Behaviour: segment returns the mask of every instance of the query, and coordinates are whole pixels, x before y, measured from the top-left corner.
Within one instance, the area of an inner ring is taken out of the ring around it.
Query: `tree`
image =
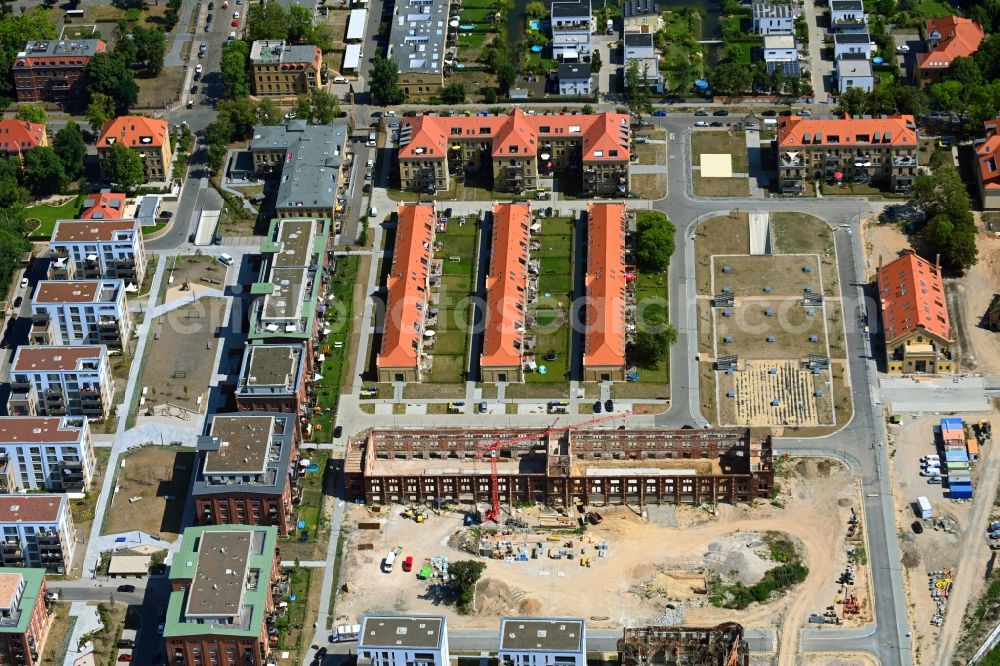
[[[332,50],[335,42],[333,31],[331,25],[327,23],[321,23],[313,27],[310,42],[319,48],[324,53]]]
[[[326,90],[322,89],[316,89],[312,91],[310,98],[312,116],[318,124],[330,124],[340,113],[340,109],[338,100],[333,94]]]
[[[469,614],[474,610],[473,606],[475,587],[486,567],[485,563],[480,561],[460,560],[449,565],[449,574],[448,587],[457,598],[458,602],[458,609],[461,614]]]
[[[6,158],[0,158],[0,210],[22,209],[28,202],[29,194],[27,190],[20,185],[19,175],[21,167],[19,158],[14,156]],[[0,281],[5,276],[0,270]],[[0,213],[0,220],[4,219]],[[4,227],[1,223],[0,230]]]
[[[929,106],[929,100],[926,93],[921,89],[917,87],[895,82],[890,87],[893,93],[897,111],[902,114],[908,114],[916,116],[922,116],[927,113]]]
[[[495,67],[495,71],[497,78],[499,88],[507,95],[511,87],[515,83],[517,76],[516,68],[510,62],[502,62]]]
[[[627,101],[630,112],[636,119],[637,124],[641,125],[643,114],[652,114],[652,104],[649,90],[646,82],[645,71],[640,72],[638,60],[631,60],[626,68],[625,81],[625,89]]]
[[[981,127],[984,121],[1000,115],[1000,79],[990,83],[979,86],[970,92],[968,106],[969,123],[971,127]]]
[[[257,120],[256,107],[248,96],[234,99],[220,100],[217,105],[217,118],[228,121],[230,128],[230,140],[248,139],[252,134],[252,129]]]
[[[139,62],[142,62],[147,72],[154,76],[159,74],[164,64],[166,44],[166,36],[161,28],[147,29],[141,26],[134,26],[132,34],[136,50],[136,56]]]
[[[972,58],[962,57],[956,57],[952,62],[947,72],[946,77],[949,81],[957,81],[962,84],[964,89],[970,91],[976,87],[984,83],[982,71]]]
[[[461,104],[465,102],[466,96],[466,90],[464,84],[460,83],[453,83],[442,88],[441,95],[441,100],[447,104]]]
[[[638,212],[636,222],[636,264],[642,272],[660,272],[666,270],[669,265],[671,257],[675,249],[675,227],[664,214],[658,211],[647,210]]]
[[[865,108],[867,101],[867,94],[864,89],[856,87],[850,87],[841,94],[839,101],[839,111],[851,116],[857,116],[862,114]]]
[[[664,329],[655,332],[642,328],[638,328],[635,333],[632,351],[633,359],[638,367],[654,370],[658,368],[659,362],[666,357],[670,346],[676,341],[677,334],[675,329],[669,324],[658,323],[655,325]]]
[[[287,13],[287,37],[290,42],[297,44],[311,42],[311,38],[313,30],[312,15],[312,11],[304,6],[297,4],[292,4]]]
[[[897,106],[896,99],[892,91],[888,88],[880,85],[867,95],[866,112],[872,115],[881,115],[895,113]]]
[[[223,48],[220,65],[220,70],[224,87],[224,97],[228,98],[247,97],[250,93],[250,86],[248,70],[250,51],[250,44],[242,40],[234,40],[227,43]]]
[[[544,3],[535,0],[528,3],[525,7],[525,14],[530,19],[541,19],[546,17],[548,13],[548,9]]]
[[[24,179],[27,186],[35,197],[47,196],[64,190],[68,182],[61,160],[52,147],[38,147],[24,153]]]
[[[227,153],[227,147],[216,144],[211,144],[206,150],[206,163],[208,167],[212,172],[217,173],[221,170]]]
[[[961,112],[965,105],[965,90],[960,82],[951,80],[933,84],[930,88],[930,92],[931,98],[937,102],[942,108],[950,112],[955,113]]]
[[[144,182],[145,178],[143,161],[139,154],[129,149],[124,143],[116,142],[111,147],[102,165],[105,175],[110,182],[127,191],[131,191]]]
[[[398,85],[399,72],[395,62],[384,57],[380,53],[376,53],[371,71],[370,90],[377,101],[384,105],[397,105],[403,103],[406,97],[406,92]]]
[[[116,114],[115,103],[114,99],[107,95],[100,93],[95,93],[91,95],[91,101],[87,107],[85,115],[92,130],[95,133],[99,132],[107,122],[114,118]]]
[[[726,96],[735,96],[744,94],[752,85],[752,73],[745,65],[734,63],[724,63],[709,72],[709,80],[711,87],[715,94]]]
[[[975,241],[976,229],[970,206],[968,193],[957,170],[949,163],[936,168],[931,175],[917,176],[911,188],[910,199],[926,213],[928,221],[919,232],[925,249],[930,255],[940,255],[943,266],[950,271],[961,274],[978,260]]]
[[[107,96],[114,100],[117,115],[127,115],[130,107],[136,103],[138,96],[138,87],[134,81],[132,72],[124,61],[115,54],[105,53],[99,53],[92,56],[85,70],[85,74],[87,82],[87,90],[93,100],[93,94],[99,93]]]
[[[985,79],[991,81],[1000,78],[1000,32],[994,32],[988,36],[980,43],[980,47],[973,56]]]
[[[84,138],[78,124],[74,122],[69,122],[66,127],[57,132],[53,140],[53,147],[62,162],[65,174],[70,181],[76,181],[83,175],[84,171],[87,148]]]
[[[36,104],[22,104],[18,110],[17,119],[38,124],[45,124],[47,120],[47,114],[43,106]]]
[[[274,126],[280,124],[282,117],[281,111],[274,103],[271,99],[265,97],[260,99],[256,105],[256,116],[257,120],[260,124]]]
[[[221,145],[227,148],[234,135],[234,128],[228,116],[223,116],[221,113],[217,119],[205,127],[202,134],[206,144],[211,145]]]
[[[599,49],[595,48],[592,52],[591,57],[591,70],[594,75],[600,72],[602,65],[601,53]]]
[[[311,100],[310,96],[305,94],[297,96],[296,101],[291,110],[297,119],[304,120],[311,122],[313,118]]]
[[[289,30],[288,14],[281,5],[276,2],[270,2],[266,4],[253,4],[249,6],[247,13],[247,29],[249,41],[264,40],[284,40],[288,38]]]
[[[40,6],[19,14],[11,11],[0,12],[0,73],[0,97],[15,98],[15,90],[13,77],[10,73],[17,53],[22,51],[27,40],[50,40],[55,38],[57,34],[51,11]]]

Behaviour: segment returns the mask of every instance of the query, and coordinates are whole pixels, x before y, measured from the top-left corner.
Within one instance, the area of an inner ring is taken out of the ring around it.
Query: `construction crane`
[[[562,426],[555,425],[558,420],[545,430],[518,437],[500,439],[490,443],[479,445],[479,458],[489,455],[491,464],[491,502],[482,521],[499,523],[499,518],[501,514],[496,453],[500,448],[525,441],[538,439],[556,433],[564,432],[610,420],[630,416],[631,411],[624,412],[596,417],[580,423]]]

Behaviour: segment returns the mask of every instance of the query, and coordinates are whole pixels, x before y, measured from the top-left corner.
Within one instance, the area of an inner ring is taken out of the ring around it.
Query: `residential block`
[[[114,382],[111,373],[107,347],[103,345],[85,345],[81,346],[19,346],[15,352],[10,371],[10,394],[7,406],[8,414],[16,416],[84,416],[99,420],[110,414],[114,392]]]
[[[31,304],[32,312],[32,322],[28,341],[33,345],[86,345],[101,344],[113,348],[123,348],[132,332],[133,321],[126,302],[124,280],[118,279],[96,280],[44,280],[37,283]]]
[[[172,156],[168,132],[170,127],[167,121],[143,116],[119,116],[105,125],[97,142],[97,150],[102,166],[102,170],[106,170],[105,164],[114,143],[122,143],[143,159],[145,182],[166,182],[171,178]]]
[[[90,488],[95,466],[95,457],[89,422],[86,417],[30,417],[8,416],[0,418],[0,450],[5,464],[10,467],[16,486],[7,488],[5,492],[24,491],[87,492]]]
[[[3,534],[3,540],[0,544],[0,567],[40,567],[51,573],[63,574],[70,570],[76,546],[76,535],[68,497],[64,494],[16,494],[12,495],[0,495],[0,528]]]
[[[138,287],[144,280],[147,262],[140,222],[135,219],[92,219],[88,220],[57,220],[50,242],[50,250],[54,259],[49,268],[49,278],[53,280],[121,280]]]
[[[51,624],[46,602],[47,587],[44,568],[12,568],[2,567],[0,571],[0,663],[24,666],[35,666],[39,664],[46,644]]]
[[[99,39],[60,40],[32,40],[27,42],[23,50],[17,54],[11,68],[13,75],[18,102],[61,102],[73,100],[84,93],[84,74],[86,67],[93,56],[106,51],[106,43]]]

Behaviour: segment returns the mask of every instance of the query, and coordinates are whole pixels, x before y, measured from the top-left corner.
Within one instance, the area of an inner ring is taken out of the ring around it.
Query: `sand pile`
[[[480,581],[477,586],[476,595],[476,611],[479,616],[497,616],[514,614],[527,615],[537,615],[541,610],[541,603],[536,599],[525,596],[524,591],[493,578],[488,578]]]
[[[766,572],[776,564],[761,557],[754,551],[754,547],[762,543],[757,539],[751,540],[745,539],[730,538],[713,542],[709,544],[703,559],[706,567],[711,571],[723,576],[737,580],[749,585],[759,582]]]

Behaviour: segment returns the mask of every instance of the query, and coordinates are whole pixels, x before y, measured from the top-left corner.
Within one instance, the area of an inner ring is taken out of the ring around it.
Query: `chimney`
[[[934,265],[935,263],[935,268],[939,270],[939,272],[941,267],[940,260],[940,253],[935,254],[935,260]]]

